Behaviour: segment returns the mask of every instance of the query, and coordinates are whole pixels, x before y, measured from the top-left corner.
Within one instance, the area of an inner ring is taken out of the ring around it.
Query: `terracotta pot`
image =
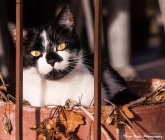
[[[164,137],[165,129],[165,123],[164,119],[165,113],[165,104],[160,104],[158,105],[143,106],[135,107],[132,110],[135,116],[133,123],[136,128],[141,133],[143,137],[152,138],[154,138],[151,136],[155,136],[155,139],[165,139]],[[29,127],[34,126],[39,126],[40,122],[44,119],[48,117],[51,110],[51,108],[43,108],[27,106],[23,106],[23,140],[32,140],[36,139],[37,133],[29,128]],[[126,79],[126,80],[131,91],[134,94],[142,95],[149,91],[154,91],[160,84],[165,83],[165,81],[160,79]],[[13,130],[12,128],[11,134],[8,134],[4,131],[2,121],[0,121],[0,140],[14,140],[15,138],[16,131],[15,130],[15,104],[6,103],[4,102],[0,102],[0,120],[2,120],[2,116],[5,112],[7,115],[11,120]],[[85,140],[94,140],[93,135],[93,121],[83,112],[79,109],[75,109],[76,112],[82,114],[85,118],[85,120],[86,124],[79,127],[74,136],[76,140],[80,139]],[[117,129],[113,126],[106,126],[106,128],[105,128],[113,140],[114,139],[126,139],[130,140],[135,139],[135,137],[132,133],[127,127],[123,127],[122,129]],[[102,140],[106,139],[104,135],[102,133]],[[141,135],[136,134],[137,137]]]

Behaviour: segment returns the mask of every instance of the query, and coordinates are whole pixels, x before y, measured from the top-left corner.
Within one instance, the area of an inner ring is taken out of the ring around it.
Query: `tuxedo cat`
[[[28,29],[23,29],[23,99],[27,100],[31,105],[35,106],[58,105],[64,105],[66,100],[69,98],[81,103],[84,106],[89,106],[93,105],[94,91],[93,61],[93,55],[86,55],[81,47],[78,37],[76,33],[71,9],[67,4],[61,11],[53,24],[42,26],[38,28]],[[102,62],[101,96],[113,102],[118,105],[126,103],[134,99],[134,96],[129,93],[127,86],[123,78],[105,61]],[[10,33],[15,43],[16,37],[16,29],[15,24],[10,22],[8,26]],[[102,105],[106,105],[106,102],[102,102]]]

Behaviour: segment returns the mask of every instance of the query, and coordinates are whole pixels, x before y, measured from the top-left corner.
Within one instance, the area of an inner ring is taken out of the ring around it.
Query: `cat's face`
[[[65,6],[61,11],[57,17],[54,24],[38,27],[40,28],[32,29],[24,29],[23,34],[23,67],[25,68],[36,67],[37,71],[45,78],[51,80],[56,80],[61,78],[68,74],[77,64],[79,62],[77,62],[81,54],[81,50],[77,34],[76,33],[74,27],[73,15],[69,6]],[[12,22],[8,24],[9,29],[14,41],[16,40],[16,32],[15,26]]]

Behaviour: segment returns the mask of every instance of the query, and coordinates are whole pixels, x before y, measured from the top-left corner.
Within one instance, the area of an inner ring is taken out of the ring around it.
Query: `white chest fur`
[[[93,99],[94,95],[94,84],[93,77],[86,68],[85,66],[81,69],[75,69],[71,71],[68,75],[63,78],[59,80],[53,81],[47,80],[42,77],[34,67],[27,69],[23,70],[23,99],[29,101],[32,106],[37,106],[56,105],[64,105],[66,100],[69,98],[74,100],[78,102],[81,101],[81,104],[85,106],[89,106],[91,103]]]

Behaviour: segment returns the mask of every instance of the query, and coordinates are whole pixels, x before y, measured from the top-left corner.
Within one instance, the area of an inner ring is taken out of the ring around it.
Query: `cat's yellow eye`
[[[57,46],[57,50],[61,51],[65,49],[66,48],[66,44],[64,43],[62,43]]]
[[[33,50],[32,52],[31,50],[31,55],[35,57],[37,57],[41,55],[41,52],[37,50]]]

